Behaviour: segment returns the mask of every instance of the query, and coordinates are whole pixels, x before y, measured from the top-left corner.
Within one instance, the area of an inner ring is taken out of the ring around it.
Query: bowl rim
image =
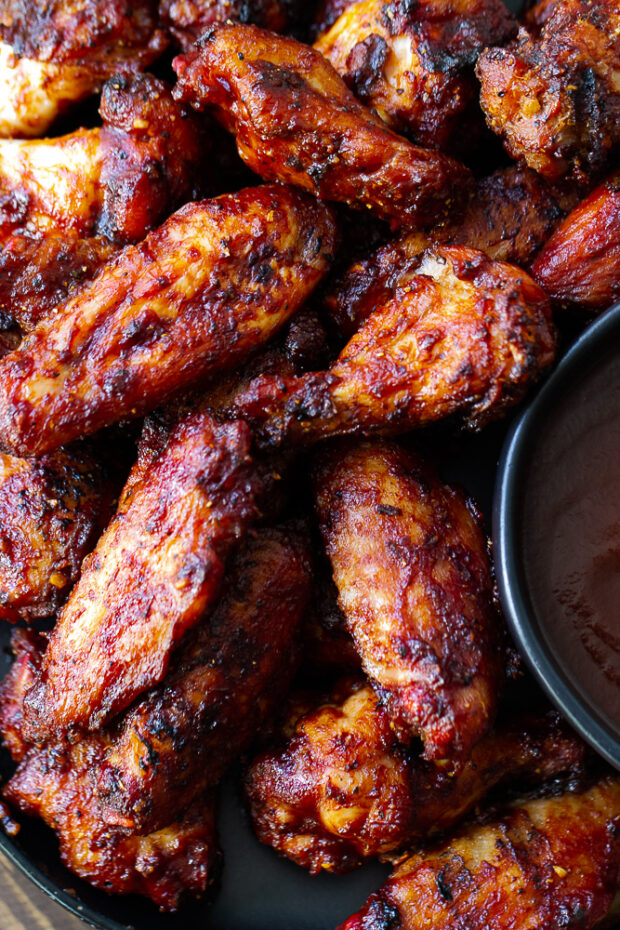
[[[537,680],[552,701],[584,739],[614,767],[620,769],[620,727],[614,729],[606,719],[590,706],[576,684],[553,655],[550,645],[546,642],[534,614],[519,556],[519,513],[531,450],[545,420],[553,413],[557,400],[567,396],[567,388],[573,388],[597,361],[608,355],[617,345],[620,351],[620,301],[595,319],[569,348],[528,405],[514,420],[505,439],[496,473],[492,512],[492,533],[495,570],[501,605],[518,649]]]

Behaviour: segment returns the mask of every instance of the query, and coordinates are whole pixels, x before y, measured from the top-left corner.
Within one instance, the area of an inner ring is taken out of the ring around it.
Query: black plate
[[[537,614],[536,606],[528,588],[522,556],[524,548],[521,542],[522,518],[525,508],[526,479],[530,470],[546,459],[546,440],[555,418],[560,417],[556,430],[569,423],[567,411],[588,374],[611,359],[617,363],[620,351],[620,303],[596,320],[580,337],[563,358],[552,375],[543,385],[535,399],[515,422],[507,438],[498,473],[493,520],[495,562],[502,605],[516,642],[538,681],[579,733],[609,762],[620,769],[620,729],[597,703],[595,694],[588,696],[578,679],[556,656],[551,639],[545,632],[544,617]],[[619,405],[618,396],[620,389],[615,379],[608,389],[615,399],[614,410]]]

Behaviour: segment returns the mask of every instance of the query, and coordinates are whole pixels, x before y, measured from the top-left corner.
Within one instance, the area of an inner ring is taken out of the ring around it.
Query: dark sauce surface
[[[521,536],[524,573],[534,613],[552,654],[592,707],[613,725],[620,726],[620,356],[611,354],[582,375],[540,430],[531,458],[532,464],[524,492],[521,520]]]

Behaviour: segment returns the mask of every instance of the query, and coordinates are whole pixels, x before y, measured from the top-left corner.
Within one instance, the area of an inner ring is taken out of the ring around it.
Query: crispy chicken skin
[[[136,417],[211,375],[237,366],[262,345],[293,315],[328,269],[335,247],[335,224],[331,209],[293,188],[272,184],[185,206],[138,246],[127,248],[88,285],[35,327],[20,348],[1,362],[0,435],[6,447],[21,454],[38,454],[127,417]]]
[[[447,759],[455,763],[465,760],[472,746],[488,731],[494,719],[502,669],[498,635],[499,623],[493,604],[492,579],[486,540],[472,505],[459,490],[443,484],[423,460],[387,441],[342,444],[326,449],[317,459],[314,476],[317,516],[339,596],[338,600],[366,672],[385,706],[396,732],[406,741],[417,735],[423,739],[425,759]]]
[[[216,877],[219,857],[215,824],[215,804],[212,795],[201,800],[164,828],[147,835],[139,835],[122,826],[108,823],[102,815],[100,803],[93,790],[91,771],[97,764],[105,745],[101,737],[96,735],[71,746],[54,744],[30,751],[5,789],[5,797],[25,814],[41,817],[59,836],[61,861],[75,874],[108,893],[145,895],[163,910],[174,911],[185,894],[203,894]]]
[[[112,823],[115,818],[141,832],[152,832],[175,818],[210,786],[216,785],[231,762],[246,748],[284,698],[296,665],[297,633],[311,590],[308,553],[299,537],[285,530],[264,529],[242,547],[228,574],[226,590],[211,616],[204,620],[176,654],[166,680],[137,703],[120,722],[96,777],[98,793],[111,812],[106,815]]]
[[[481,104],[491,129],[501,137],[508,152],[514,159],[524,159],[528,165],[549,179],[556,179],[570,172],[577,177],[601,168],[611,150],[620,140],[620,90],[617,76],[620,65],[620,12],[614,0],[559,0],[538,37],[533,37],[521,29],[517,41],[509,47],[488,49],[478,60],[477,73],[481,83]]]
[[[359,103],[330,64],[315,50],[299,42],[251,26],[219,24],[203,37],[197,50],[173,62],[179,78],[175,95],[201,109],[209,108],[228,130],[234,131],[240,156],[260,177],[294,183],[322,198],[369,209],[398,226],[432,222],[454,211],[469,193],[470,177],[465,167],[441,154],[416,147],[390,131],[377,115]]]
[[[35,682],[40,672],[41,660],[46,644],[45,637],[34,630],[16,626],[11,635],[11,648],[14,655],[14,661],[9,671],[0,684],[0,733],[3,743],[9,751],[14,761],[21,762],[32,747],[24,738],[23,729],[23,712],[25,695]]]
[[[92,549],[113,512],[117,488],[92,451],[77,447],[62,449],[37,459],[25,460],[0,453],[0,619],[12,621],[29,620],[54,614],[66,599],[79,574],[82,560]]]
[[[321,312],[331,328],[340,335],[350,338],[377,307],[392,298],[399,289],[405,288],[417,271],[422,253],[431,243],[463,245],[482,250],[490,259],[526,266],[547,240],[564,215],[566,198],[558,195],[533,170],[513,164],[477,181],[475,193],[461,218],[435,227],[427,233],[408,233],[382,246],[375,252],[356,261],[330,286],[322,302]]]
[[[249,456],[251,437],[248,427],[242,422],[219,424],[207,413],[194,413],[183,419],[158,457],[121,497],[118,513],[83,566],[81,577],[58,619],[43,660],[41,678],[27,695],[24,732],[29,740],[42,741],[71,728],[97,728],[131,703],[135,697],[164,679],[172,651],[184,633],[200,621],[219,593],[227,556],[257,515],[257,496],[266,486],[260,469]]]
[[[398,867],[384,886],[370,897],[365,907],[341,926],[340,930],[441,930],[448,927],[538,930],[567,927],[589,930],[608,913],[619,883],[620,853],[618,822],[620,815],[620,782],[617,777],[606,777],[587,790],[510,806],[488,823],[468,825],[435,846],[411,855]]]
[[[451,827],[497,784],[510,781],[539,783],[562,772],[575,772],[584,757],[584,745],[562,722],[554,710],[539,717],[520,715],[499,727],[475,746],[462,771],[456,776],[429,762],[424,762],[398,742],[388,718],[371,686],[359,682],[337,686],[329,699],[298,719],[288,719],[285,728],[293,732],[282,748],[261,754],[252,764],[245,779],[254,829],[259,839],[315,874],[322,870],[340,873],[356,868],[369,856],[386,856]]]
[[[115,256],[119,249],[106,238],[100,237],[81,239],[65,235],[49,235],[34,238],[22,235],[11,236],[0,253],[0,312],[12,318],[24,333],[30,332],[38,322],[87,281],[92,279],[101,266]]]
[[[297,0],[161,0],[159,7],[160,22],[174,38],[178,46],[185,52],[192,50],[195,43],[203,33],[215,24],[230,21],[251,23],[274,32],[282,32],[295,23],[295,14],[299,13]]]
[[[53,232],[82,237],[103,235],[122,243],[140,240],[178,206],[192,197],[198,177],[204,173],[204,140],[197,117],[174,101],[167,85],[151,75],[114,77],[104,86],[100,109],[104,125],[100,128],[78,130],[59,138],[36,140],[0,139],[0,233],[22,230],[32,234]]]
[[[517,22],[501,0],[426,0],[413,4],[405,0],[359,0],[346,9],[328,32],[318,39],[314,47],[330,62],[359,100],[372,109],[394,130],[405,134],[418,144],[432,148],[447,148],[456,128],[460,126],[462,114],[477,92],[473,67],[480,53],[488,46],[501,44],[517,34]]]
[[[599,311],[608,307],[620,297],[620,171],[611,176],[569,214],[548,241],[532,266],[532,273],[536,280],[555,301],[580,307],[588,311]]]
[[[519,401],[554,357],[555,339],[548,298],[529,276],[515,266],[489,260],[481,251],[459,246],[443,246],[425,253],[406,286],[373,312],[328,370],[295,378],[260,377],[235,401],[234,412],[252,422],[261,443],[312,442],[331,436],[376,431],[398,434],[455,414],[473,429],[501,416],[506,408]]]
[[[114,0],[80,0],[69,4],[60,0],[44,4],[27,0],[1,0],[0,12],[0,136],[29,137],[43,135],[56,119],[74,104],[99,91],[104,81],[114,75],[142,70],[155,60],[167,45],[164,33],[157,27],[156,6],[153,0],[137,0],[130,4]]]

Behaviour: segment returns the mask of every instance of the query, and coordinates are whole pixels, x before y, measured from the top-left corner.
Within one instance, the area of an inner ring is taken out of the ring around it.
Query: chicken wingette
[[[262,444],[311,443],[334,435],[405,432],[453,415],[474,429],[502,415],[506,409],[520,400],[555,356],[555,336],[548,297],[538,285],[518,267],[489,260],[481,251],[461,246],[442,246],[424,253],[410,279],[391,299],[373,311],[328,370],[295,377],[261,376],[233,404],[234,413],[250,421]]]
[[[32,235],[54,233],[83,237],[99,235],[124,243],[138,241],[186,200],[190,199],[204,174],[204,139],[196,116],[174,101],[167,85],[150,74],[113,78],[104,85],[100,107],[103,127],[81,129],[57,138],[28,140],[0,139],[0,235],[18,231]]]
[[[485,539],[473,504],[459,491],[443,483],[424,460],[391,442],[379,441],[343,444],[324,450],[315,465],[314,480],[317,516],[338,592],[338,601],[366,672],[382,701],[397,733],[405,741],[421,736],[426,759],[444,759],[457,763],[466,759],[472,746],[491,728],[495,715],[502,671],[499,641],[499,621],[493,603],[492,573]]]
[[[126,248],[96,278],[37,325],[19,348],[0,363],[0,443],[17,454],[40,454],[124,418],[138,416],[216,374],[237,367],[276,333],[293,315],[327,271],[334,252],[336,229],[331,209],[298,190],[280,185],[267,185],[184,206],[139,245]]]
[[[365,906],[341,926],[340,930],[442,930],[452,926],[472,930],[526,930],[557,930],[568,927],[590,930],[608,914],[620,882],[620,844],[617,824],[620,813],[620,780],[612,775],[583,790],[514,805],[495,815],[486,823],[468,825],[431,848],[419,851],[404,860],[380,890],[371,896]]]
[[[57,117],[82,100],[99,91],[104,81],[114,76],[143,70],[157,58],[166,46],[165,34],[158,28],[156,3],[152,0],[132,0],[131,6],[119,0],[56,0],[44,4],[33,0],[1,0],[0,10],[0,136],[29,137],[43,135]]]
[[[327,698],[317,697],[313,709],[298,716],[293,699],[293,710],[283,726],[288,736],[283,745],[257,756],[246,775],[245,784],[254,829],[259,839],[314,874],[322,870],[341,873],[354,869],[370,856],[395,857],[401,851],[453,826],[496,785],[510,783],[540,783],[561,773],[577,774],[585,753],[584,745],[552,710],[540,716],[513,714],[474,747],[462,770],[456,775],[423,760],[397,740],[388,717],[371,687],[358,680],[339,684]]]
[[[461,126],[463,113],[477,93],[473,67],[480,53],[488,46],[501,45],[517,33],[517,22],[501,0],[426,0],[413,4],[395,0],[359,0],[347,7],[329,31],[320,36],[314,46],[334,67],[357,98],[379,115],[388,126],[426,147],[446,149]]]
[[[65,601],[78,577],[83,559],[94,547],[100,534],[113,512],[117,488],[115,483],[98,460],[95,451],[75,446],[70,449],[61,449],[40,458],[27,460],[0,453],[0,619],[13,621],[52,616]]]
[[[571,212],[550,238],[532,265],[532,275],[553,300],[561,304],[578,307],[590,312],[600,311],[612,305],[620,296],[620,173],[616,172],[608,178]]]
[[[258,497],[271,480],[250,457],[251,432],[243,422],[220,424],[207,413],[198,412],[181,419],[161,452],[148,467],[138,462],[139,476],[131,476],[119,504],[119,510],[83,567],[81,576],[59,617],[43,659],[40,678],[26,696],[24,731],[29,739],[40,742],[70,729],[96,729],[132,702],[135,698],[164,679],[173,650],[185,632],[198,623],[219,593],[227,557],[258,514]]]
[[[570,174],[577,178],[602,168],[611,151],[620,141],[620,87],[617,80],[620,67],[620,11],[615,0],[558,0],[538,36],[533,36],[523,29],[514,43],[505,48],[487,49],[478,59],[477,72],[481,85],[481,104],[491,129],[500,136],[509,154],[516,160],[524,160],[532,168],[551,180]]]
[[[438,152],[416,147],[388,129],[378,116],[358,102],[334,69],[319,52],[299,42],[250,26],[227,24],[212,27],[195,51],[174,60],[179,79],[175,91],[177,98],[210,111],[235,135],[240,156],[260,177],[293,183],[324,199],[338,201],[361,208],[367,208],[398,226],[434,222],[454,212],[467,196],[470,188],[470,174],[462,165]]]

